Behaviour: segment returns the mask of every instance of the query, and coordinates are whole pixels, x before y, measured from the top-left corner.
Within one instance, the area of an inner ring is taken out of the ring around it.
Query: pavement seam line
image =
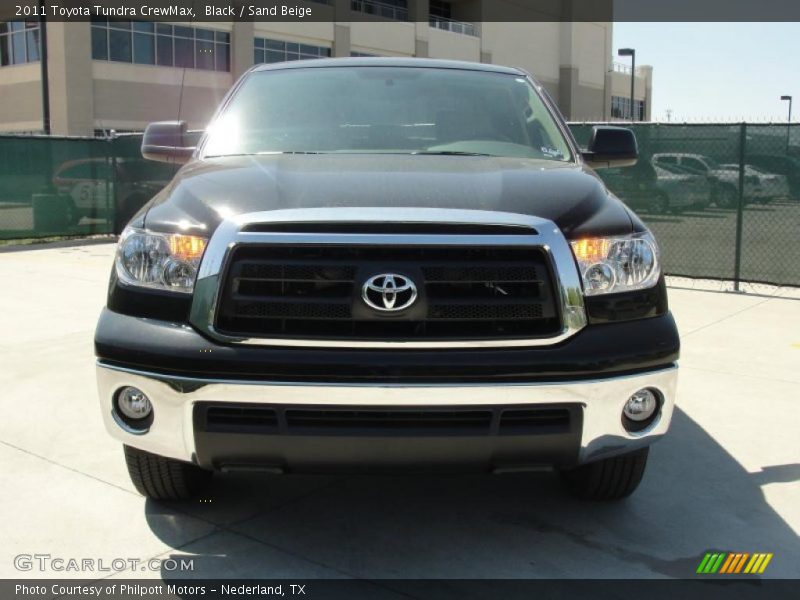
[[[773,381],[797,385],[800,381],[796,381],[779,378],[768,376],[763,376],[746,374],[739,372],[723,371],[707,368],[688,366],[683,362],[681,362],[681,368],[692,370],[715,373],[721,375],[741,377],[763,380]]]
[[[309,491],[299,496],[287,499],[286,501],[229,524],[218,526],[220,529],[278,551],[287,555],[341,574],[354,579],[362,579],[353,574],[314,560],[299,556],[290,550],[270,543],[245,533],[232,529],[234,527],[257,517],[265,515],[296,502],[302,501],[319,491],[330,487],[344,480],[344,478],[337,478],[332,481],[324,485]]]
[[[255,542],[292,557],[341,574],[354,579],[363,579],[354,575],[325,564],[299,556],[289,550],[266,542],[230,528],[234,526],[287,505],[291,502],[303,499],[322,489],[329,487],[342,480],[337,479],[331,482],[297,497],[289,499],[282,503],[234,522],[228,525],[221,525],[201,516],[194,515],[173,505],[168,505],[169,509],[182,515],[202,522],[212,526],[212,530],[202,535],[157,554],[144,559],[145,561],[158,558],[172,551],[179,551],[187,546],[195,543],[215,534],[225,532]],[[6,442],[0,441],[3,444],[35,457],[80,474],[85,474],[15,446]],[[96,581],[102,581],[111,577],[117,573],[113,573]],[[127,491],[113,484],[108,484]],[[86,475],[91,478],[97,479],[90,475]],[[141,497],[137,492],[136,496]]]
[[[292,557],[303,561],[335,572],[346,576],[353,579],[363,579],[353,574],[325,564],[313,559],[306,558],[298,554],[293,551],[257,538],[247,533],[236,531],[231,531],[235,534],[273,549]]]
[[[196,516],[174,507],[170,506],[173,510],[191,518],[194,518],[214,526],[215,530],[199,538],[201,539],[215,533],[227,532],[234,535],[257,543],[292,557],[341,574],[354,579],[362,579],[350,573],[314,560],[303,557],[288,549],[267,542],[240,531],[230,529],[231,526],[245,522],[262,514],[266,514],[272,510],[272,508],[248,517],[234,523],[229,526],[221,525],[212,522],[205,518]],[[198,540],[193,540],[171,549],[174,550],[179,550],[192,543]],[[311,495],[316,489],[300,497],[300,499]],[[296,498],[282,503],[283,507]],[[154,558],[166,553],[166,551],[154,557]],[[335,482],[333,482],[327,485],[331,485]]]
[[[120,486],[116,484],[99,478],[95,476],[78,470],[74,468],[55,461],[49,458],[2,440],[0,440],[0,444],[24,453],[35,458],[37,458],[53,465],[83,476],[87,477],[96,481],[107,485],[137,497],[141,497],[138,493]]]
[[[265,515],[285,507],[292,503],[300,502],[319,491],[324,490],[345,479],[343,478],[335,478],[334,480],[323,485],[291,498],[287,498],[286,500],[268,508],[258,511],[253,514],[227,524],[222,527],[230,528],[239,525],[259,516]]]
[[[774,298],[768,298],[761,301],[718,319],[718,320],[699,327],[679,336],[683,338],[687,337],[695,333],[718,324],[754,308],[776,299]]]
[[[268,513],[274,510],[285,506],[292,502],[304,499],[317,491],[328,487],[339,480],[336,480],[325,485],[310,491],[297,497],[291,498],[268,509],[256,512],[243,518],[228,524],[220,524],[206,517],[194,514],[186,509],[179,506],[180,501],[174,501],[160,505],[182,515],[187,517],[192,518],[213,526],[220,531],[228,531],[232,533],[239,533],[230,528],[245,522],[251,519]],[[174,549],[184,547],[182,545]]]
[[[340,571],[334,567],[299,557],[286,550],[251,537],[233,529],[231,527],[276,510],[296,501],[305,499],[314,493],[341,481],[340,477],[329,483],[287,500],[265,510],[257,512],[241,519],[225,525],[212,521],[207,518],[193,514],[172,504],[164,506],[167,508],[186,517],[192,518],[212,526],[212,530],[205,534],[145,559],[150,560],[160,557],[172,551],[179,551],[187,546],[195,543],[215,534],[225,532],[263,545],[288,555],[346,575],[352,578],[359,579],[355,576],[345,572]],[[111,574],[101,580],[111,577],[115,574]]]
[[[197,516],[175,507],[169,507],[184,516],[198,520],[216,528],[198,539],[223,531],[251,540],[291,556],[355,579],[361,579],[356,576],[328,565],[304,558],[288,550],[235,530],[219,524],[202,517]],[[82,475],[120,490],[137,497],[142,497],[137,493],[91,475],[80,471],[4,441],[0,439],[0,444],[16,450],[28,455],[77,474]],[[230,525],[233,526],[287,505],[290,499],[279,505],[247,517]],[[318,490],[330,486],[340,480],[336,480],[330,483],[291,500],[303,499]],[[192,540],[172,549],[177,551],[196,540]]]
[[[347,478],[337,478],[327,484],[309,491],[306,493],[294,498],[288,499],[284,502],[260,512],[227,525],[217,526],[222,530],[257,543],[292,557],[341,574],[353,579],[366,580],[348,572],[315,560],[300,556],[290,549],[267,542],[251,535],[231,528],[246,522],[259,516],[268,514],[291,503],[300,501],[323,489],[333,486],[335,484],[345,480]]]
[[[287,555],[324,568],[347,576],[353,579],[362,579],[356,576],[338,569],[313,560],[307,559],[279,546],[267,543],[257,538],[254,538],[244,533],[222,527],[218,527],[217,529],[185,543],[150,557],[144,560],[150,560],[159,558],[171,552],[180,551],[187,546],[198,542],[213,535],[223,533],[227,533],[267,547],[271,549]],[[112,574],[103,579],[113,576]]]

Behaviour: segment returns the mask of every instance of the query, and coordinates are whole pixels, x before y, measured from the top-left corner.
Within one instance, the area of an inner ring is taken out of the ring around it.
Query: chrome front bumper
[[[232,380],[210,380],[162,375],[97,363],[97,378],[102,414],[106,428],[113,437],[125,444],[160,455],[188,462],[194,461],[196,453],[192,408],[196,402],[211,401],[218,403],[267,403],[275,405],[383,406],[436,407],[486,405],[578,404],[584,409],[578,461],[582,463],[626,452],[651,444],[667,432],[672,416],[677,388],[677,367],[673,366],[651,372],[592,380],[508,384],[347,384],[272,382]],[[129,385],[142,389],[153,404],[154,419],[147,432],[133,432],[113,412],[113,398],[118,389]],[[658,389],[663,400],[659,416],[646,430],[633,433],[626,431],[622,424],[622,406],[634,392],[645,387]]]

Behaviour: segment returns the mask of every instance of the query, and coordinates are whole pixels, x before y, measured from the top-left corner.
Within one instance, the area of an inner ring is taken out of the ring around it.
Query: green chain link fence
[[[633,209],[654,232],[663,250],[665,270],[669,275],[784,285],[800,286],[800,171],[800,126],[748,124],[666,124],[642,123],[631,126],[637,135],[640,157],[635,167],[597,171],[608,187]],[[585,146],[591,133],[592,124],[574,124],[570,127],[579,143]]]
[[[176,170],[174,166],[144,160],[140,155],[141,135],[123,135],[112,139],[29,136],[0,136],[0,239],[30,238],[100,234],[119,232],[129,218],[172,178]]]
[[[666,273],[677,276],[800,286],[800,125],[724,124],[663,124],[639,123],[631,125],[637,136],[641,156],[635,167],[597,171],[610,189],[639,214],[656,235],[662,247]],[[11,136],[0,136],[0,239],[92,234],[117,232],[139,207],[171,179],[175,167],[142,160],[139,150],[142,136],[133,134],[109,140]],[[593,123],[570,124],[574,135],[582,147],[588,142]]]

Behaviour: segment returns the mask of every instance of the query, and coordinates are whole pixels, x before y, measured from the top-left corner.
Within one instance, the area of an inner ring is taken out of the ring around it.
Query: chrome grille
[[[295,339],[420,341],[529,338],[551,336],[562,331],[557,298],[549,262],[543,248],[533,246],[470,246],[452,247],[437,245],[329,245],[243,244],[232,249],[223,277],[214,329],[223,335]],[[419,299],[412,307],[397,314],[378,313],[364,304],[361,298],[361,286],[372,275],[393,271],[411,278],[419,289]]]

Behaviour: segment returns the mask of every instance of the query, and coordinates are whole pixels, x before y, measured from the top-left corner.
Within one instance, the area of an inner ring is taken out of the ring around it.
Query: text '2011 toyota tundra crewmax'
[[[658,245],[644,224],[605,188],[591,168],[634,164],[638,150],[631,130],[596,126],[587,149],[580,150],[544,90],[525,72],[511,68],[446,61],[403,59],[330,59],[257,66],[244,75],[229,93],[197,145],[191,145],[183,122],[153,123],[145,133],[141,150],[146,158],[185,163],[172,182],[136,214],[120,237],[107,300],[95,337],[100,404],[107,429],[121,443],[135,488],[152,498],[184,498],[196,493],[214,472],[242,469],[276,472],[479,470],[498,472],[554,467],[573,492],[584,498],[611,499],[630,495],[642,478],[650,444],[667,432],[675,402],[679,338],[668,304]]]

